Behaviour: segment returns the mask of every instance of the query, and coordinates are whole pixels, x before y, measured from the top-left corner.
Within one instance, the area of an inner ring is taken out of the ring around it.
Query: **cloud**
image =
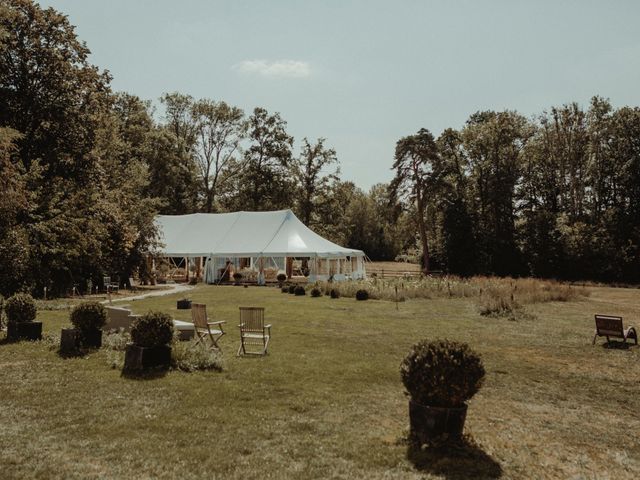
[[[260,59],[258,60],[245,60],[233,66],[233,69],[242,73],[255,74],[268,77],[303,78],[309,77],[311,73],[310,65],[305,61],[287,60],[269,61]]]

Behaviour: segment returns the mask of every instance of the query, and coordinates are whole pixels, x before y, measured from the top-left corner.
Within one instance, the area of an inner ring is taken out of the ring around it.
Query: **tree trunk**
[[[418,219],[418,224],[419,232],[422,244],[423,256],[423,271],[425,275],[429,275],[429,252],[427,235],[426,224],[424,218],[425,210],[422,199],[419,195],[417,199]]]

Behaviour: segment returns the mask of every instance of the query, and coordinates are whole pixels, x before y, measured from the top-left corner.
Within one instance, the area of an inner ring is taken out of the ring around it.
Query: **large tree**
[[[434,137],[428,130],[423,128],[419,130],[416,134],[405,137],[399,140],[396,145],[394,165],[395,176],[391,183],[391,190],[394,196],[407,199],[415,209],[415,220],[422,247],[422,263],[425,274],[430,273],[430,258],[426,216],[427,207],[430,197],[439,187],[442,171],[441,158]]]
[[[315,215],[321,215],[319,210],[324,210],[330,206],[329,198],[332,185],[338,180],[339,168],[331,169],[332,166],[338,163],[335,149],[329,149],[324,146],[325,138],[319,138],[315,144],[311,144],[305,137],[300,155],[293,165],[293,172],[294,178],[298,185],[299,191],[297,205],[297,211],[304,224],[312,227],[316,222]]]
[[[243,209],[259,211],[287,208],[292,206],[294,195],[294,186],[291,176],[291,167],[293,138],[286,132],[286,123],[278,113],[270,114],[264,108],[256,108],[248,120],[248,146],[244,153],[244,168],[242,174],[235,179],[235,193],[229,200],[229,206],[233,209]]]
[[[217,210],[216,200],[222,187],[229,184],[235,176],[241,172],[244,165],[240,145],[246,134],[246,123],[243,112],[240,108],[231,106],[224,102],[219,102],[203,99],[194,103],[191,110],[196,129],[195,156],[199,170],[200,184],[202,189],[203,205],[204,212],[210,213]]]

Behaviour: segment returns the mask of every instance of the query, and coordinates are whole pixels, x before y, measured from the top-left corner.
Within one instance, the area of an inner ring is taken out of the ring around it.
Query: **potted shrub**
[[[138,372],[159,367],[168,368],[171,361],[171,343],[174,333],[174,325],[171,316],[165,313],[152,311],[134,320],[131,327],[131,335],[132,343],[126,346],[124,372]]]
[[[340,291],[336,289],[331,289],[330,292],[330,296],[333,300],[334,299],[340,298]]]
[[[191,299],[186,298],[184,298],[177,301],[177,309],[191,309],[192,303]]]
[[[361,289],[356,291],[356,295],[355,296],[356,300],[363,301],[368,300],[369,298],[369,294],[367,290]]]
[[[286,274],[282,273],[279,273],[276,278],[278,282],[279,287],[282,288],[283,288],[284,283],[287,279],[287,278]]]
[[[289,293],[289,287],[287,286],[282,286],[281,288],[281,292],[284,293]]]
[[[485,373],[481,358],[464,343],[445,340],[428,341],[424,340],[414,345],[401,364],[401,375],[403,383],[410,398],[409,409],[411,439],[421,445],[460,439],[462,435],[467,411],[467,402],[481,387]]]
[[[295,294],[295,292],[296,286],[294,285],[290,285],[288,288],[288,293],[291,294]]]
[[[7,318],[7,338],[9,341],[28,340],[40,340],[42,333],[42,322],[35,322],[36,314],[36,305],[32,296],[25,293],[18,293],[6,300],[4,308]]]
[[[77,333],[77,338],[81,346],[89,348],[100,348],[102,344],[102,327],[106,324],[107,316],[105,307],[101,303],[94,301],[82,303],[73,308],[69,318]],[[62,338],[61,340],[61,350],[62,348]]]
[[[233,274],[233,276],[235,283],[236,286],[239,286],[241,281],[242,281],[243,276],[242,273],[238,272],[237,272]]]
[[[305,289],[303,286],[299,285],[300,286],[296,286],[294,290],[294,294],[297,296],[304,296],[306,293]]]
[[[311,291],[311,297],[317,298],[322,296],[322,292],[319,287],[314,287]]]

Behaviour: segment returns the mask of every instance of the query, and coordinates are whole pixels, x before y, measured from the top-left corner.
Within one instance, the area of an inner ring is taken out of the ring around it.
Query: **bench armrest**
[[[208,325],[218,325],[228,323],[225,321],[217,321],[213,322],[207,322]]]

